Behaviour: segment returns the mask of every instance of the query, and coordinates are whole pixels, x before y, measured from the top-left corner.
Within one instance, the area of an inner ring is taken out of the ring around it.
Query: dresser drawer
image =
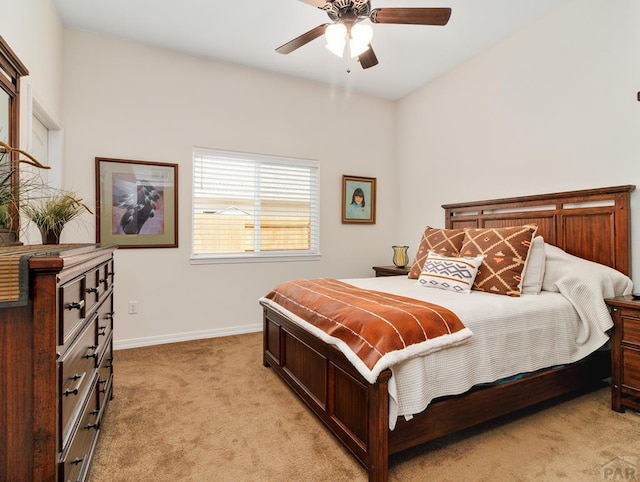
[[[113,296],[112,294],[99,306],[97,313],[97,329],[98,359],[102,358],[106,345],[106,341],[109,340],[113,329]]]
[[[99,269],[100,270],[99,283],[101,283],[104,291],[108,291],[113,284],[114,278],[114,263],[113,258],[106,263],[102,265]]]
[[[64,354],[58,362],[60,386],[60,421],[62,446],[66,445],[73,427],[73,423],[82,403],[86,396],[87,391],[94,378],[97,360],[96,327],[97,316],[94,316],[78,337]]]
[[[640,320],[636,317],[629,316],[625,312],[626,310],[622,310],[621,318],[622,322],[622,343],[629,343],[636,344],[640,346]]]
[[[85,306],[84,285],[85,277],[83,276],[60,286],[60,300],[59,327],[58,331],[59,335],[58,344],[63,345],[72,339],[74,335],[81,326],[82,321],[84,321],[85,313]]]
[[[113,377],[113,352],[112,337],[110,336],[106,343],[106,348],[98,369],[98,388],[99,406],[101,411],[111,396]]]
[[[101,277],[100,267],[98,267],[88,272],[85,276],[85,287],[84,287],[86,303],[86,309],[85,313],[89,313],[98,302],[101,296],[104,291],[102,285],[99,281]]]
[[[96,379],[94,379],[89,396],[81,414],[79,423],[67,451],[63,455],[60,461],[59,476],[59,481],[73,481],[84,480],[89,467],[89,464],[99,431],[99,414],[97,386]]]
[[[622,368],[623,366],[622,385],[623,389],[630,389],[635,391],[637,396],[640,392],[640,350],[623,346],[622,349]]]

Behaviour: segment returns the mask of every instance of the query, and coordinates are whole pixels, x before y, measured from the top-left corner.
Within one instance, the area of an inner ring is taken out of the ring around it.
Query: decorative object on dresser
[[[409,261],[408,256],[408,250],[409,246],[403,245],[404,246],[397,245],[392,246],[393,252],[393,262],[396,267],[401,268],[406,267]]]
[[[596,349],[592,354],[572,363],[544,367],[527,376],[487,386],[475,386],[460,395],[443,396],[430,401],[426,409],[413,414],[410,420],[400,417],[390,419],[392,370],[383,370],[373,384],[367,381],[344,354],[280,310],[261,300],[263,307],[263,364],[273,369],[365,468],[371,481],[387,481],[389,455],[538,403],[581,390],[601,386],[602,380],[610,375],[610,353]],[[635,186],[621,186],[444,205],[446,230],[472,228],[502,228],[513,226],[536,225],[538,234],[548,243],[563,252],[613,268],[626,279],[630,271],[630,196]],[[471,295],[481,297],[502,295],[478,292]],[[433,289],[448,296],[467,296]],[[557,321],[556,315],[545,317],[546,321]],[[603,299],[599,298],[608,319]],[[413,281],[397,279],[388,281]]]
[[[406,267],[401,268],[396,266],[375,266],[371,268],[375,271],[375,276],[378,277],[392,276],[407,275],[410,269]]]
[[[0,336],[0,430],[0,480],[64,481],[85,479],[113,388],[113,326],[114,246],[61,244],[54,246],[23,246],[0,248]]]
[[[66,224],[85,213],[93,214],[89,207],[73,192],[55,190],[52,194],[37,200],[33,200],[21,206],[21,210],[26,217],[37,226],[41,234],[43,244],[59,244],[61,232]]]
[[[640,412],[640,300],[636,300],[632,295],[610,298],[605,300],[610,309],[614,325],[611,344],[612,370],[611,379],[612,399],[611,404],[613,411],[624,412],[625,407]]]

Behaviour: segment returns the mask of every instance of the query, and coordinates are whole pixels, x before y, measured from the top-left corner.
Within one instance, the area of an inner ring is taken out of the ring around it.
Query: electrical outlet
[[[128,304],[128,313],[131,314],[137,314],[138,312],[138,302],[136,301],[129,301]]]

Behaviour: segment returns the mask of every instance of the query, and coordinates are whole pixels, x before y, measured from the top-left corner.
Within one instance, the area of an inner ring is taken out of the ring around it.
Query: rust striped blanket
[[[356,368],[370,383],[374,383],[381,371],[401,361],[458,344],[468,339],[472,334],[452,311],[435,304],[382,292],[363,289],[335,279],[323,278],[319,279],[289,281],[277,286],[260,301],[285,315],[324,341],[334,345],[342,351]]]

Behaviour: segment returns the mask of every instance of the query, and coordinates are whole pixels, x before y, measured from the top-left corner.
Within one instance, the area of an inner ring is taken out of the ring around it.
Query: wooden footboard
[[[599,352],[582,362],[540,372],[525,378],[507,383],[474,389],[462,395],[447,397],[433,401],[426,410],[409,421],[399,418],[395,430],[389,431],[387,383],[391,374],[389,370],[383,372],[375,384],[370,384],[361,377],[342,353],[318,339],[265,305],[264,310],[264,365],[273,368],[277,373],[367,470],[370,481],[388,481],[388,465],[389,455],[495,418],[571,392],[602,386],[602,380],[610,375],[610,356],[608,351]]]
[[[321,341],[271,309],[264,306],[264,366],[270,365],[367,470],[371,481],[385,481],[388,477],[388,396],[387,384],[392,372],[387,370],[380,375],[376,384],[369,384],[355,369],[342,353]]]

